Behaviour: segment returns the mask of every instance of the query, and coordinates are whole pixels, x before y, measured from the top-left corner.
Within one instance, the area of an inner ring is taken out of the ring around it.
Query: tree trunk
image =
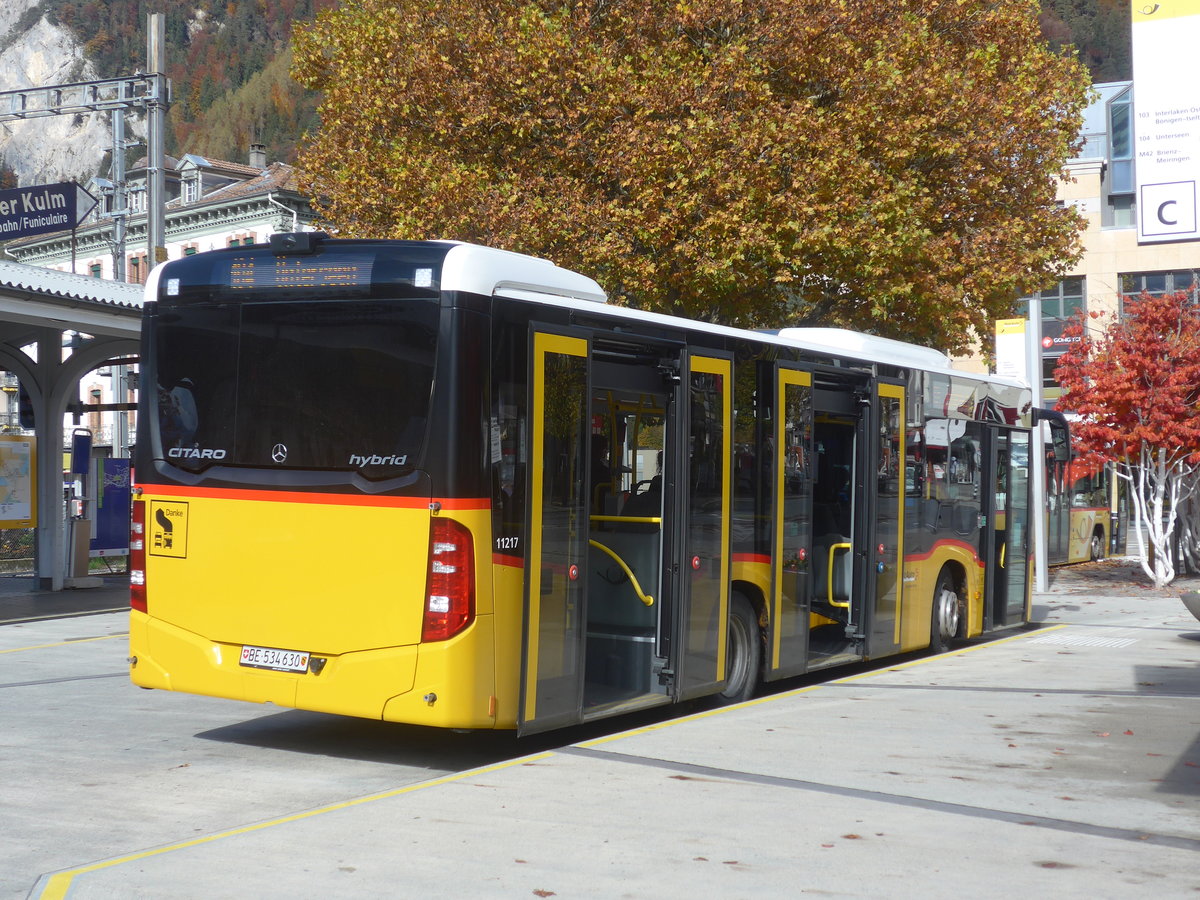
[[[1177,570],[1185,574],[1192,575],[1200,573],[1200,470],[1194,469],[1182,478],[1183,488],[1182,497],[1178,504],[1178,513],[1174,539],[1174,550],[1177,562]]]
[[[1144,449],[1137,464],[1131,470],[1119,474],[1129,482],[1139,551],[1138,558],[1143,570],[1157,588],[1165,587],[1175,578],[1174,559],[1170,543],[1176,512],[1169,499],[1178,494],[1178,490],[1171,488],[1172,475],[1177,474],[1175,466],[1168,463],[1165,451]]]

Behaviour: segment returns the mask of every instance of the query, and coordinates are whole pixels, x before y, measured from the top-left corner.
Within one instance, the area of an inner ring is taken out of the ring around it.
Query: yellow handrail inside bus
[[[632,587],[643,604],[648,607],[653,605],[653,597],[644,593],[634,573],[620,556],[608,547],[593,539],[589,539],[589,544],[601,550],[607,554],[618,564],[630,581]]]
[[[844,549],[848,551],[852,549],[852,543],[833,543],[829,549],[829,553],[827,579],[827,592],[829,605],[841,608],[850,608],[850,603],[848,598],[845,602],[834,600],[834,559],[836,551]]]
[[[1001,547],[1000,557],[999,564],[1000,568],[1005,568],[1005,560],[1007,544],[1006,545],[1006,541]]]

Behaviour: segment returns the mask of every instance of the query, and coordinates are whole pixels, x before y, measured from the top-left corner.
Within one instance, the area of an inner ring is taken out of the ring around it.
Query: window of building
[[[1107,111],[1108,127],[1107,170],[1103,177],[1104,205],[1102,215],[1102,225],[1109,227],[1132,227],[1136,224],[1134,131],[1134,123],[1131,88],[1126,88],[1109,100]]]
[[[148,261],[148,256],[144,253],[129,257],[127,261],[127,282],[137,284],[145,284],[149,270]]]
[[[1020,299],[1020,308],[1023,315],[1028,316],[1028,303],[1031,298],[1041,299],[1041,320],[1065,321],[1072,318],[1081,310],[1085,309],[1085,279],[1081,276],[1071,276],[1062,279],[1053,287]]]
[[[1200,270],[1184,270],[1120,274],[1122,304],[1125,297],[1146,292],[1152,295],[1159,295],[1175,291],[1190,291],[1192,302],[1200,302]]]
[[[1064,327],[1081,311],[1085,310],[1086,282],[1083,276],[1071,276],[1061,280],[1054,286],[1031,296],[1041,299],[1042,323],[1041,327],[1043,344],[1042,353],[1042,388],[1056,390],[1058,386],[1053,374],[1059,358],[1075,341],[1063,336]],[[1022,314],[1028,315],[1028,303],[1031,298],[1022,298],[1021,304]],[[1047,400],[1052,396],[1048,393]]]
[[[183,249],[183,255],[188,256],[195,255],[198,251],[198,246],[194,245],[185,246]]]
[[[97,262],[89,264],[89,276],[98,279],[102,277],[102,264]]]
[[[199,179],[197,175],[184,178],[182,186],[182,196],[184,204],[196,202],[199,198]]]

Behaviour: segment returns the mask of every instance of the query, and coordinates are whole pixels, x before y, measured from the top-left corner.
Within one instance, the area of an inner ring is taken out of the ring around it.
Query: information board
[[[1200,182],[1200,81],[1194,71],[1195,50],[1200,38],[1200,0],[1160,0],[1156,2],[1133,2],[1132,7],[1133,94],[1138,241],[1145,243],[1200,238],[1200,224],[1197,213],[1197,187]]]
[[[19,435],[0,435],[0,528],[6,529],[35,527],[37,523],[36,508],[36,442],[34,437]]]

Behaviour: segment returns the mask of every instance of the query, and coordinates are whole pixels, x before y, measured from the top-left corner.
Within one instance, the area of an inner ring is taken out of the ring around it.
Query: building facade
[[[1124,297],[1147,291],[1153,294],[1179,290],[1195,290],[1200,271],[1200,242],[1194,240],[1139,242],[1137,225],[1136,164],[1136,115],[1133,103],[1133,81],[1095,84],[1096,99],[1086,110],[1082,136],[1084,148],[1068,163],[1069,178],[1060,184],[1059,201],[1076,207],[1087,223],[1082,239],[1084,255],[1069,275],[1038,295],[1042,302],[1042,370],[1046,401],[1051,404],[1061,393],[1052,373],[1068,344],[1062,336],[1063,327],[1081,310],[1121,316]],[[1018,314],[1027,314],[1025,304]]]

